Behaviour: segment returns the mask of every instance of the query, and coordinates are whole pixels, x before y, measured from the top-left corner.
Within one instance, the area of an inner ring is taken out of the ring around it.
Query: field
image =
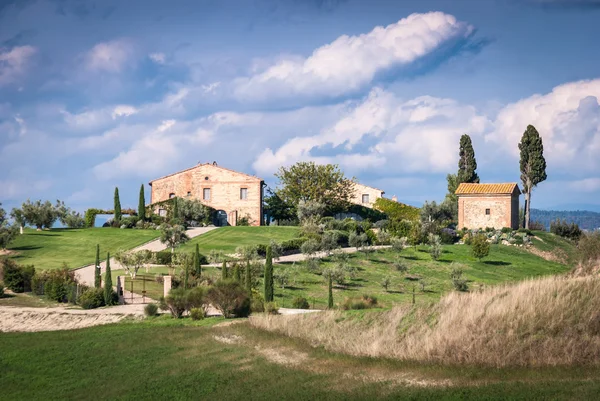
[[[311,347],[306,343],[253,328],[244,323],[224,327],[214,326],[222,320],[209,318],[196,324],[188,320],[157,318],[140,322],[128,322],[72,331],[30,333],[0,333],[0,353],[2,357],[1,392],[11,399],[135,399],[217,399],[221,400],[296,399],[340,400],[345,399],[497,399],[594,399],[600,391],[600,371],[596,368],[521,368],[499,369],[404,363],[387,359],[352,357]]]
[[[179,248],[180,251],[190,252],[195,249],[196,244],[199,244],[200,252],[207,255],[212,249],[222,251],[226,253],[234,253],[238,246],[243,246],[263,244],[268,244],[272,240],[280,242],[297,237],[298,233],[298,227],[272,226],[262,226],[258,227],[223,227],[209,232],[191,240]]]
[[[15,253],[10,256],[19,264],[33,264],[37,270],[54,269],[62,267],[64,262],[70,269],[94,263],[95,259],[96,244],[100,244],[101,254],[101,259],[105,259],[107,251],[113,253],[120,249],[130,249],[157,238],[161,233],[156,230],[144,230],[101,228],[91,228],[89,229],[53,229],[45,231],[38,231],[31,229],[26,229],[24,234],[18,236],[8,249]]]

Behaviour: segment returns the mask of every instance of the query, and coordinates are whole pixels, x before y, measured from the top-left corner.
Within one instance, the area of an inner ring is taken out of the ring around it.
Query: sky
[[[534,124],[543,139],[548,178],[533,191],[532,208],[600,210],[600,0],[554,0],[410,1],[348,0],[144,1],[0,0],[0,201],[7,210],[28,199],[60,199],[76,210],[112,207],[114,186],[118,186],[123,207],[136,207],[140,184],[145,184],[149,200],[148,181],[201,163],[216,161],[219,165],[259,176],[275,188],[277,168],[301,161],[339,164],[346,174],[417,207],[427,200],[442,200],[446,192],[446,175],[457,171],[459,137],[467,132],[473,140],[481,182],[520,182],[518,143],[528,124]]]

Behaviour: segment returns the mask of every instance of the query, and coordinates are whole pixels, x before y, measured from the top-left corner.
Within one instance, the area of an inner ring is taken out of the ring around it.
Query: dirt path
[[[79,282],[90,286],[94,286],[95,270],[94,263],[77,269],[75,269]],[[156,239],[133,249],[133,251],[148,250],[154,252],[158,252],[166,249],[166,246],[160,242],[160,240]],[[201,227],[197,228],[192,228],[185,231],[190,238],[194,238],[219,227]],[[111,269],[116,270],[121,269],[121,266],[111,257]],[[101,262],[101,269],[102,273],[105,273],[106,261]]]

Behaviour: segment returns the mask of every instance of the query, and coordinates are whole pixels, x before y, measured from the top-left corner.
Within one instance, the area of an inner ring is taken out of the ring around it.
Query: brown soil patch
[[[226,344],[237,344],[242,342],[243,341],[243,337],[236,335],[228,335],[218,336],[216,335],[212,337],[217,341]]]
[[[282,365],[292,366],[299,365],[309,359],[309,357],[307,353],[300,352],[289,348],[264,348],[257,346],[254,348],[264,357],[271,362]]]
[[[564,264],[567,260],[567,256],[562,251],[558,249],[553,252],[547,251],[543,251],[538,249],[533,246],[529,246],[524,248],[531,253],[540,257],[548,261],[556,262]]]
[[[213,326],[213,328],[221,328],[231,326],[233,325],[242,323],[247,322],[248,319],[232,319],[234,320],[230,320],[220,323],[219,323]]]
[[[15,255],[17,254],[17,252],[12,250],[4,250],[0,249],[0,256],[4,256]]]

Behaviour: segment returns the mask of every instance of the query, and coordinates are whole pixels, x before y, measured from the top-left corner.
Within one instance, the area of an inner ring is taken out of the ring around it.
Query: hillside
[[[565,220],[569,223],[576,223],[581,229],[590,230],[600,229],[600,213],[596,212],[583,210],[571,211],[543,210],[537,209],[531,209],[531,221],[537,221],[543,224],[548,229],[551,222],[557,219]]]

